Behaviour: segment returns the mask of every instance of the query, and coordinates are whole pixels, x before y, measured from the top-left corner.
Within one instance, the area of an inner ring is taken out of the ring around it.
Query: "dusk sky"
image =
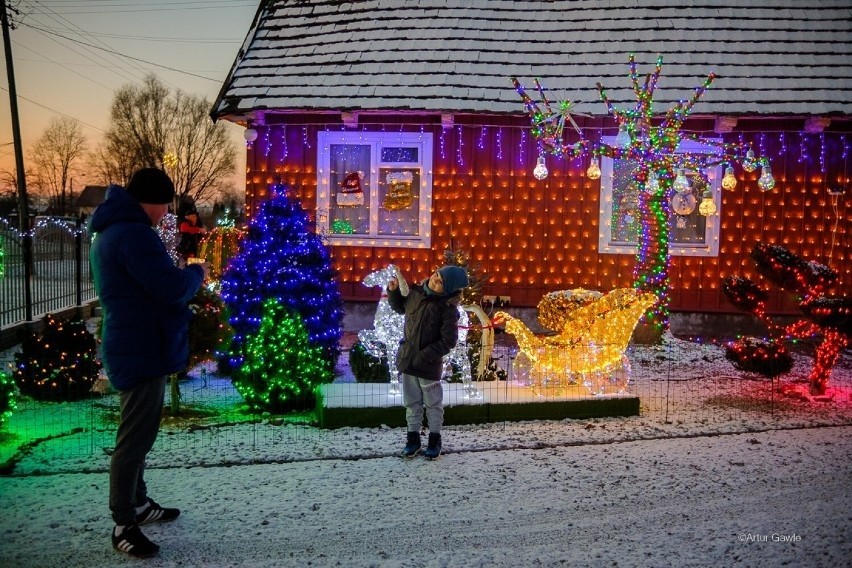
[[[106,0],[11,0],[11,7],[19,9],[20,15],[12,14],[14,29],[11,34],[20,121],[25,156],[53,117],[67,116],[79,120],[92,148],[99,142],[108,125],[110,108],[114,95],[122,86],[141,83],[146,75],[154,73],[171,89],[205,97],[212,103],[219,91],[250,26],[260,0],[152,0],[148,1]],[[15,168],[7,72],[4,65],[0,87],[0,169],[11,170]],[[242,128],[231,126],[234,141],[242,143]],[[238,152],[238,171],[244,171],[245,152]]]

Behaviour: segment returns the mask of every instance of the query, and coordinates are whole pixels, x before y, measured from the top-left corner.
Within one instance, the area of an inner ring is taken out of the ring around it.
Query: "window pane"
[[[633,174],[635,167],[632,163],[626,160],[613,160],[613,174],[611,228],[611,243],[637,243],[639,238],[641,223],[639,209],[639,200],[638,191],[633,181]]]
[[[381,147],[381,162],[386,163],[411,163],[415,164],[419,162],[418,148],[412,147]]]
[[[699,213],[698,205],[704,192],[709,186],[708,181],[696,172],[687,170],[684,173],[690,183],[690,191],[681,193],[670,190],[667,198],[670,206],[669,227],[669,245],[704,245],[707,241],[706,234],[707,218]],[[633,180],[635,165],[627,160],[613,160],[612,187],[611,235],[610,242],[617,245],[638,243],[641,227],[638,191]]]
[[[332,197],[329,209],[329,232],[336,234],[369,234],[370,192],[371,183],[370,176],[370,145],[330,144],[330,153],[329,179]]]
[[[379,168],[378,196],[380,201],[378,234],[384,236],[419,236],[420,182],[420,173],[419,168]]]
[[[684,173],[690,183],[690,191],[677,195],[672,195],[670,203],[671,207],[671,213],[669,221],[669,228],[670,244],[698,244],[702,245],[706,243],[706,217],[700,214],[698,207],[704,192],[709,186],[706,179],[696,172],[687,170]],[[681,208],[685,214],[678,214],[676,210]],[[689,213],[685,212],[691,209]]]

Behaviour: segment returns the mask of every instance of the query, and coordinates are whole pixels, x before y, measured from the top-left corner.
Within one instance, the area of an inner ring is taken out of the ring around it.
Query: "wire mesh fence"
[[[622,363],[610,373],[613,384],[624,384],[624,392],[596,394],[580,381],[534,387],[528,363],[520,364],[517,347],[499,346],[493,353],[493,364],[504,372],[502,378],[492,381],[444,384],[446,405],[521,404],[562,400],[599,400],[611,397],[636,397],[639,401],[639,415],[616,418],[545,419],[557,443],[572,443],[561,430],[584,423],[585,427],[614,430],[621,424],[641,425],[631,436],[660,437],[756,431],[770,429],[852,424],[852,354],[846,351],[831,376],[830,396],[819,402],[801,394],[807,390],[806,377],[812,359],[802,354],[792,372],[771,380],[737,372],[723,357],[719,347],[670,340],[662,346],[630,346]],[[271,459],[282,446],[301,445],[303,459],[321,459],[362,436],[360,428],[345,426],[331,430],[318,427],[316,411],[276,415],[250,410],[227,376],[218,375],[212,363],[202,365],[167,390],[162,426],[155,451],[184,453],[191,449],[194,461],[206,464],[228,463],[241,455],[252,455],[255,460]],[[37,451],[47,469],[61,457],[78,456],[74,467],[83,470],[105,468],[103,459],[113,447],[119,412],[119,395],[110,391],[105,376],[95,386],[98,396],[74,402],[42,402],[23,397],[0,434],[0,463],[12,464]],[[390,393],[391,383],[356,383],[343,354],[334,384],[350,413],[366,412],[380,398],[402,419],[401,396]],[[541,419],[531,422],[490,421],[485,413],[471,423],[517,430],[522,441],[524,429],[540,428]],[[460,432],[471,426],[449,425],[444,430]],[[13,364],[13,354],[7,351],[5,365]]]

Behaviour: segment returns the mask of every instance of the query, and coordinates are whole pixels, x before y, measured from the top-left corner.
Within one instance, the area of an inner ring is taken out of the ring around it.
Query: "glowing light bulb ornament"
[[[725,168],[725,173],[722,179],[721,183],[723,188],[727,190],[732,190],[735,188],[737,181],[735,176],[733,167],[729,166]]]
[[[764,163],[762,167],[762,172],[760,177],[758,180],[758,185],[761,190],[765,191],[769,191],[773,189],[775,185],[775,181],[772,175],[770,166],[768,163]]]
[[[676,192],[681,193],[685,193],[691,191],[691,186],[682,169],[678,169],[676,177],[673,183],[673,188]]]
[[[717,207],[713,199],[712,191],[706,190],[703,195],[703,199],[699,206],[699,213],[704,216],[707,217],[714,215],[717,211]]]
[[[749,148],[746,154],[746,156],[742,163],[743,170],[750,173],[754,171],[758,167],[758,162],[755,158],[753,149]]]
[[[659,181],[657,175],[654,171],[650,171],[645,186],[645,191],[650,194],[656,193],[659,189]]]
[[[625,148],[631,145],[631,140],[626,124],[623,123],[619,125],[619,130],[617,135],[615,139],[615,145],[620,148]]]
[[[537,160],[537,163],[534,169],[533,174],[536,179],[541,180],[545,179],[548,175],[548,170],[546,166],[544,154],[540,154]]]
[[[599,166],[597,157],[593,157],[588,168],[587,167],[586,173],[587,177],[592,180],[598,180],[601,176],[601,171]]]

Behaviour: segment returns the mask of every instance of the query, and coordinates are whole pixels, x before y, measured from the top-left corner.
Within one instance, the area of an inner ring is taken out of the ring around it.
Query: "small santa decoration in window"
[[[362,188],[362,181],[364,177],[364,173],[360,171],[355,171],[346,175],[341,183],[341,191],[337,193],[336,197],[338,206],[343,207],[355,207],[364,205],[364,196]]]

